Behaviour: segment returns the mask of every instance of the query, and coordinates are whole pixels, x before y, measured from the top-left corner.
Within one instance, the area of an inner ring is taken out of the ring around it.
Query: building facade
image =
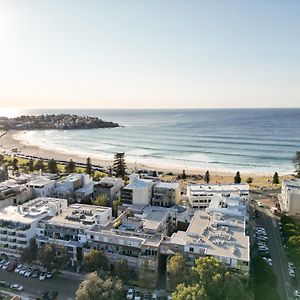
[[[281,209],[283,211],[289,214],[290,215],[300,215],[300,179],[292,179],[290,180],[283,180],[282,185],[281,194],[278,196]]]
[[[181,188],[179,183],[178,183],[157,182],[159,183],[156,183],[153,189],[152,205],[156,206],[169,207],[179,203],[181,195]]]

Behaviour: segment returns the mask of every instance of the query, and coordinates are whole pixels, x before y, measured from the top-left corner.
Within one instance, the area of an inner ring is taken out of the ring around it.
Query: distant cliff
[[[121,126],[117,123],[104,121],[96,117],[81,116],[68,114],[52,114],[50,115],[35,115],[31,116],[27,115],[14,118],[0,117],[0,129],[9,130],[34,130],[57,129],[65,130],[68,129],[82,129],[105,128],[112,128]]]

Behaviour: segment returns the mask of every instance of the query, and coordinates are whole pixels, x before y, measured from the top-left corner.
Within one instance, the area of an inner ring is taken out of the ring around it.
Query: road
[[[17,274],[13,272],[8,272],[4,270],[0,269],[0,280],[4,280],[10,283],[16,283],[22,285],[24,288],[24,292],[28,293],[33,295],[40,296],[46,291],[50,292],[55,290],[59,292],[58,299],[63,300],[75,299],[75,293],[79,285],[79,279],[71,279],[64,277],[60,277],[49,279],[44,280],[46,281],[41,281],[38,279],[32,277],[28,278]]]
[[[268,237],[268,245],[270,254],[273,261],[273,270],[277,278],[277,290],[282,300],[294,299],[293,294],[294,289],[295,289],[291,283],[290,277],[288,273],[288,262],[283,246],[280,232],[278,226],[279,218],[271,213],[270,208],[273,204],[269,197],[265,197],[268,195],[263,195],[261,196],[257,195],[253,197],[254,200],[263,202],[264,206],[262,207],[257,207],[256,202],[252,203],[252,206],[255,205],[255,209],[257,209],[259,213],[259,218],[256,219],[256,223],[262,226],[266,229]]]

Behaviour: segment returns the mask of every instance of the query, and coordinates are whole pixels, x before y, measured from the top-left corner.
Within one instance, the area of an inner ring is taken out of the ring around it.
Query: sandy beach
[[[68,161],[71,159],[74,161],[81,163],[85,163],[87,157],[80,156],[73,153],[68,153],[59,151],[55,151],[41,148],[26,142],[18,140],[17,138],[21,133],[18,131],[10,131],[5,134],[1,136],[0,133],[0,147],[1,151],[9,151],[15,147],[20,153],[32,156],[36,156],[46,158],[53,158],[57,160],[63,160]],[[152,164],[152,165],[137,163],[132,163],[127,161],[127,166],[130,173],[136,169],[143,169],[160,171],[165,172],[171,172],[175,174],[182,174],[182,167],[179,168]],[[218,171],[210,170],[213,182],[232,182],[232,179],[236,172],[222,172]],[[265,183],[271,182],[270,181],[272,174],[252,173],[241,173],[244,180],[249,177],[256,178],[259,182],[263,181]],[[111,160],[103,160],[96,158],[91,157],[92,163],[95,165],[106,167],[111,166],[113,162],[113,156]],[[185,170],[187,175],[204,175],[207,170],[202,170],[198,168],[192,169],[190,168]],[[285,173],[285,178],[287,175]]]

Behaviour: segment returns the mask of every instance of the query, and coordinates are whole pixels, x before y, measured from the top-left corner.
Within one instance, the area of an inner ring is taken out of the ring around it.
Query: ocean
[[[293,171],[292,158],[296,151],[300,149],[300,109],[209,109],[137,110],[86,110],[23,110],[22,114],[71,113],[75,114],[100,117],[104,120],[117,122],[125,127],[120,128],[61,131],[54,130],[44,131],[29,131],[19,136],[23,140],[43,148],[77,154],[86,157],[106,159],[112,159],[115,152],[125,152],[127,161],[166,167],[170,166],[190,170],[232,171],[270,173],[277,171],[282,175]]]

